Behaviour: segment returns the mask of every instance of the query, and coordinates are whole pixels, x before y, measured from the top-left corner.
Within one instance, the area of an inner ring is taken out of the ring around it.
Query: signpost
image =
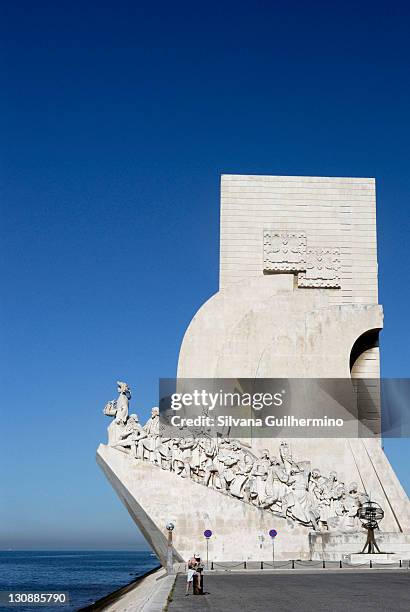
[[[209,549],[208,551],[209,545],[209,540],[212,535],[212,531],[208,529],[204,531],[204,535],[206,539],[206,545],[207,547],[206,552],[207,556],[207,560],[206,567],[207,565],[207,570],[209,570]]]
[[[272,546],[272,565],[274,569],[274,542],[276,535],[277,537],[277,532],[275,529],[271,529],[269,532],[270,538],[271,536]]]

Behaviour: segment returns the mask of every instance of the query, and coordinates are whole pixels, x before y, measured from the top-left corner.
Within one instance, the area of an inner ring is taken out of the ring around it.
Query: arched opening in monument
[[[350,354],[350,370],[353,384],[356,389],[357,399],[358,418],[363,427],[362,435],[366,435],[366,432],[379,435],[381,430],[380,393],[379,344],[379,336],[380,328],[368,330],[357,338],[352,347]]]
[[[367,331],[357,338],[352,347],[350,354],[350,372],[352,373],[357,361],[363,356],[365,352],[379,347],[379,334],[381,330],[380,328],[376,328]]]

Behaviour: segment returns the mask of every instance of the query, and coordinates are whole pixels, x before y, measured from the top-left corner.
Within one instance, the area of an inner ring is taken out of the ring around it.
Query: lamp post
[[[271,529],[269,532],[270,538],[271,536],[272,548],[272,566],[274,569],[274,542],[276,535],[277,537],[277,532],[275,529]]]
[[[173,558],[172,545],[173,547],[172,538],[172,533],[174,529],[175,525],[171,522],[168,522],[166,526],[167,532],[168,530],[167,552],[167,574],[171,575],[172,573],[173,575]]]
[[[212,531],[208,529],[204,531],[204,535],[206,539],[206,550],[207,560],[206,565],[208,571],[209,569],[209,549],[208,551],[209,545],[209,540],[212,535]]]

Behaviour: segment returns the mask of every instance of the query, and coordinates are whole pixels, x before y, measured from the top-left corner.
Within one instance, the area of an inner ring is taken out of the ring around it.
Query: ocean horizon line
[[[7,552],[68,552],[101,553],[105,552],[110,553],[116,552],[115,553],[125,552],[134,553],[139,552],[150,553],[154,553],[151,549],[110,549],[106,548],[102,549],[94,549],[90,548],[85,549],[79,548],[17,548],[6,548],[4,549],[0,548],[0,553]]]

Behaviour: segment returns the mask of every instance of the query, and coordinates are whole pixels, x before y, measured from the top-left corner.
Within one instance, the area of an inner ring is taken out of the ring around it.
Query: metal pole
[[[270,538],[272,539],[272,566],[274,569],[274,538]]]
[[[209,568],[209,557],[208,552],[209,542],[209,538],[206,538],[206,545],[207,551],[206,549],[207,555],[207,561],[206,565],[208,571]]]
[[[172,542],[172,530],[168,530],[168,536],[167,557],[167,571],[168,575],[173,574],[173,563]]]

